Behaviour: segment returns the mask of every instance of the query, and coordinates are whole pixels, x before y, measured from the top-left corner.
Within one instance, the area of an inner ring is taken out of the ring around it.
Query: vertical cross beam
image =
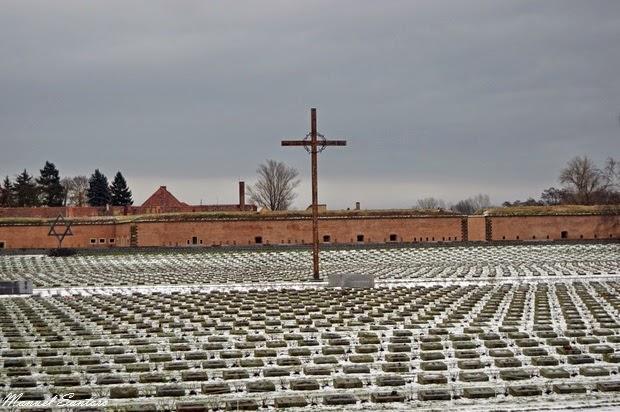
[[[285,140],[281,142],[282,146],[303,146],[311,155],[312,196],[312,223],[313,255],[313,280],[320,280],[319,265],[319,245],[318,214],[318,153],[322,151],[327,146],[346,146],[346,140],[326,140],[317,130],[317,123],[316,108],[311,108],[311,132],[302,140]]]
[[[313,243],[313,276],[314,280],[320,280],[319,267],[319,242],[318,219],[318,176],[317,129],[316,108],[311,108],[311,151],[312,197],[312,221]]]

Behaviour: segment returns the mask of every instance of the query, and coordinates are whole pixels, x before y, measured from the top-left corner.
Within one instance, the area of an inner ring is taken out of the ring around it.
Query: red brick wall
[[[240,206],[236,204],[223,204],[221,205],[191,205],[176,207],[160,207],[162,206],[150,207],[146,206],[132,207],[129,209],[128,214],[133,215],[151,214],[172,213],[181,213],[204,212],[240,212]],[[257,207],[254,205],[244,205],[244,211],[256,211]]]
[[[486,241],[485,222],[485,216],[468,216],[467,220],[468,232],[468,241]]]
[[[561,232],[566,230],[568,239],[599,239],[620,238],[620,216],[513,216],[509,217],[491,217],[492,233],[492,240],[518,240],[535,240],[544,240],[548,239],[553,240],[561,239]]]
[[[139,246],[187,246],[196,236],[198,246],[255,244],[255,237],[261,236],[263,244],[298,244],[311,242],[311,222],[307,217],[298,219],[222,220],[179,222],[137,222]],[[328,234],[330,243],[356,243],[358,234],[364,236],[363,243],[377,243],[390,242],[390,235],[395,235],[398,242],[416,242],[461,241],[461,216],[447,217],[432,217],[380,218],[376,217],[346,218],[341,217],[322,219],[320,223],[320,241]],[[620,216],[516,216],[512,217],[491,217],[492,240],[529,240],[561,239],[561,231],[567,231],[568,239],[597,239],[620,238]],[[65,238],[64,247],[124,247],[129,245],[131,223],[75,224],[72,228],[74,236]],[[0,242],[4,242],[4,248],[49,248],[57,246],[55,238],[47,236],[49,229],[47,225],[24,225],[0,226]],[[469,240],[478,241],[485,239],[484,217],[469,217],[467,223]]]
[[[29,248],[53,248],[57,247],[57,242],[56,238],[52,236],[48,236],[49,226],[23,226],[0,226],[0,241],[5,243],[4,247],[12,249]],[[98,224],[94,225],[75,225],[71,227],[74,236],[67,236],[64,240],[62,246],[73,248],[108,247],[113,247],[118,241],[120,247],[122,244],[117,237],[117,226],[129,226],[127,225],[103,224]],[[118,234],[125,237],[124,230],[120,230]],[[91,239],[95,239],[95,243],[91,243]],[[126,231],[128,236],[129,230],[127,227]],[[114,243],[110,242],[110,239],[114,239]],[[102,238],[105,242],[99,242]]]
[[[90,207],[30,207],[8,208],[0,208],[0,218],[12,218],[16,217],[39,218],[56,218],[59,214],[68,217],[92,217],[105,215],[105,208],[100,208]]]
[[[138,223],[139,246],[182,246],[192,242],[192,237],[197,237],[198,244],[207,245],[242,245],[255,244],[255,238],[260,235],[263,244],[288,244],[311,243],[312,239],[311,222],[308,218],[301,220],[252,220],[185,222],[150,222]],[[417,241],[450,241],[461,240],[461,217],[446,217],[444,218],[412,218],[400,219],[396,218],[386,219],[369,218],[363,219],[331,219],[321,220],[319,227],[320,241],[326,235],[330,235],[330,243],[356,243],[358,234],[364,236],[363,243],[376,243],[389,242],[391,234],[396,235],[396,241],[412,242]]]
[[[163,206],[153,207],[131,206],[126,208],[122,206],[98,207],[92,207],[88,206],[82,207],[30,207],[0,208],[0,218],[15,218],[19,217],[32,218],[42,218],[51,219],[56,218],[59,214],[68,217],[82,218],[86,217],[109,216],[135,215],[150,214],[173,213],[208,212],[237,212],[241,210],[238,204],[223,204],[221,205],[189,205],[177,207],[167,207]],[[256,211],[257,207],[254,205],[245,205],[244,211]]]

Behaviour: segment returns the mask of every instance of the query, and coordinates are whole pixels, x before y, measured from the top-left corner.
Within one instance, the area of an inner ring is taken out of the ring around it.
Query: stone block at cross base
[[[374,276],[369,274],[328,274],[328,287],[355,288],[374,288]]]

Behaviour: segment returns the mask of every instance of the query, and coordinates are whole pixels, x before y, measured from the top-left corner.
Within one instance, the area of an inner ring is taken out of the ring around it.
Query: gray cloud
[[[116,1],[94,2],[72,1],[32,2],[20,0],[3,2],[0,23],[0,173],[12,175],[25,167],[35,172],[49,158],[66,174],[89,174],[97,166],[110,175],[122,169],[140,202],[161,183],[188,202],[235,202],[235,180],[252,181],[257,164],[267,158],[278,158],[298,168],[307,184],[310,163],[302,150],[279,147],[280,139],[305,135],[308,129],[308,108],[319,107],[319,129],[328,136],[349,138],[349,148],[333,148],[320,155],[321,200],[334,207],[348,207],[357,199],[372,207],[407,207],[419,197],[433,195],[453,201],[478,192],[489,193],[495,202],[534,195],[554,183],[561,167],[572,155],[589,154],[599,162],[609,155],[619,157],[620,65],[620,4],[616,1],[426,1],[204,2]],[[304,208],[310,197],[301,190],[297,206]]]

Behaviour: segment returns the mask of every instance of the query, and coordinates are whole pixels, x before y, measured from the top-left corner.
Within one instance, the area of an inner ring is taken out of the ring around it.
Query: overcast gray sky
[[[269,158],[282,160],[299,169],[302,180],[296,207],[309,204],[309,156],[300,148],[280,148],[282,138],[303,137],[309,130],[309,107],[317,107],[319,131],[329,137],[348,138],[349,147],[328,149],[319,157],[320,200],[332,208],[346,208],[361,200],[363,208],[410,207],[420,197],[433,196],[452,201],[478,193],[488,193],[495,203],[539,195],[544,188],[557,184],[558,171],[572,156],[586,154],[600,163],[608,156],[620,157],[620,1],[434,1],[110,1],[2,1],[0,7],[0,174],[13,176],[24,168],[37,173],[47,159],[55,163],[63,175],[90,174],[97,166],[110,178],[120,169],[128,180],[138,205],[161,184],[187,203],[237,203],[237,180],[254,181],[257,164]]]

